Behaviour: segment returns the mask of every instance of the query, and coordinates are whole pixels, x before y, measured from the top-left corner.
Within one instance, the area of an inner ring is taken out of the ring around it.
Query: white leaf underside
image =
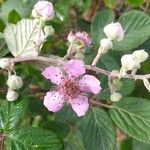
[[[4,31],[4,34],[6,42],[8,46],[9,50],[12,54],[14,57],[23,56],[37,56],[41,47],[42,42],[43,43],[45,36],[44,38],[44,34],[41,28],[39,28],[37,24],[37,20],[23,19],[17,23],[17,25],[12,24],[8,24]]]

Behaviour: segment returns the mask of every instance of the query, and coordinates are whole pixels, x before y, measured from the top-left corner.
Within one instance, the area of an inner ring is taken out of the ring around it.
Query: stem
[[[6,135],[2,134],[1,143],[1,150],[5,150],[4,139],[5,141],[5,136]]]
[[[113,106],[102,103],[99,101],[91,100],[90,102],[101,107],[110,108]]]
[[[28,57],[23,57],[11,58],[12,63],[22,62],[27,61],[43,61],[49,63],[51,65],[57,66],[59,67],[64,65],[66,61],[64,60],[60,57],[51,57],[49,58],[41,56],[32,56]],[[91,70],[97,72],[95,73],[100,73],[106,75],[106,76],[115,77],[119,78],[120,77],[120,73],[118,72],[111,72],[97,67],[88,65],[85,65],[85,67],[87,70]],[[122,77],[122,78],[126,78],[138,80],[143,80],[143,78],[150,79],[150,74],[142,75],[134,75],[128,74],[123,76]]]

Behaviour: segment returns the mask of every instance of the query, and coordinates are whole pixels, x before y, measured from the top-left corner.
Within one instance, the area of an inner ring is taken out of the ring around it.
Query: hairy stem
[[[22,62],[27,61],[43,61],[49,63],[50,65],[59,66],[65,65],[64,64],[66,61],[61,58],[62,57],[57,57],[57,58],[52,56],[52,57],[47,58],[47,57],[40,56],[34,57],[36,56],[32,56],[28,57],[23,57],[11,58],[12,63]],[[100,73],[110,77],[115,77],[119,78],[120,77],[120,73],[118,72],[111,72],[97,67],[89,65],[85,65],[85,67],[87,70],[91,70],[97,72],[95,73]],[[142,80],[145,79],[143,78],[150,79],[150,74],[142,75],[134,75],[129,74],[122,76],[122,78],[126,78],[138,80]]]

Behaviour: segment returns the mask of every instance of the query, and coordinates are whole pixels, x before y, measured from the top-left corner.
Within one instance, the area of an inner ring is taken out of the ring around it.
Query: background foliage
[[[43,67],[43,64],[27,63],[20,63],[16,65],[16,72],[21,75],[24,81],[24,86],[20,91],[20,99],[11,103],[6,101],[5,96],[7,91],[7,87],[5,83],[7,79],[7,72],[0,70],[0,137],[1,141],[0,145],[2,149],[4,141],[6,150],[59,150],[63,149],[68,150],[112,150],[116,149],[121,150],[150,150],[150,94],[144,89],[143,82],[124,79],[122,80],[123,85],[119,92],[123,95],[123,99],[119,103],[113,104],[111,109],[96,108],[93,105],[85,117],[79,118],[76,116],[69,106],[65,106],[61,111],[55,114],[47,111],[43,104],[42,100],[45,93],[51,86],[41,75],[40,69]],[[86,63],[89,65],[96,54],[96,51],[99,46],[99,42],[104,36],[103,29],[105,25],[114,21],[117,20],[122,24],[125,31],[125,37],[123,41],[115,43],[113,49],[108,53],[98,62],[98,66],[110,71],[120,68],[120,57],[126,53],[130,53],[134,50],[144,48],[150,54],[150,23],[150,2],[145,0],[105,0],[101,1],[97,0],[51,0],[55,8],[55,18],[51,23],[55,30],[55,34],[53,37],[49,37],[42,48],[41,55],[49,56],[50,54],[64,56],[66,52],[67,48],[66,42],[67,36],[70,30],[75,31],[83,30],[89,32],[92,38],[92,46],[86,50]],[[0,58],[5,56],[10,57],[11,55],[5,42],[3,32],[7,23],[16,23],[23,18],[31,18],[31,11],[34,5],[38,1],[34,0],[0,0],[1,7],[0,10]],[[98,98],[105,101],[109,100],[110,93],[106,77],[101,75],[96,77],[100,78],[103,90],[98,96]],[[150,59],[141,65],[143,67],[137,73],[142,74],[149,73],[150,63]]]

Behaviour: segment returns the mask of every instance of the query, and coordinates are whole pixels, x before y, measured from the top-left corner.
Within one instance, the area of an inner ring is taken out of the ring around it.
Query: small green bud
[[[23,86],[23,82],[21,78],[22,77],[20,77],[16,75],[12,75],[8,78],[7,83],[8,87],[11,89],[19,89]]]
[[[111,94],[110,99],[112,102],[118,102],[122,97],[123,96],[119,93],[117,92],[113,92],[115,93]]]
[[[82,60],[84,60],[85,57],[83,53],[79,52],[78,51],[75,55],[75,58]]]
[[[119,79],[115,79],[114,78],[113,83],[117,91],[119,91],[123,84],[122,83]]]
[[[6,97],[8,101],[13,101],[17,100],[19,96],[18,93],[11,89],[9,89],[7,93]]]

